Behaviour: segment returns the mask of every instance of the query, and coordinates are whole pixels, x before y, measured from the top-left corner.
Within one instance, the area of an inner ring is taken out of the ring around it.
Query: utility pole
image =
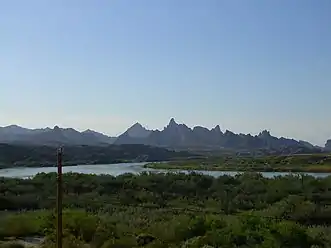
[[[56,206],[57,218],[57,230],[56,234],[57,234],[56,240],[57,248],[62,248],[62,161],[63,149],[61,148],[60,147],[57,151],[57,202]]]

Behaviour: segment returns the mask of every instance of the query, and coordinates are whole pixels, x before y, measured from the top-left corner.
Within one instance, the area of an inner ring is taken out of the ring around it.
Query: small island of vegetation
[[[243,171],[266,172],[316,172],[327,173],[331,172],[331,154],[297,154],[293,155],[289,155],[252,157],[230,156],[232,155],[213,157],[195,159],[155,163],[149,163],[144,166],[147,168],[162,169],[197,170],[222,171]]]

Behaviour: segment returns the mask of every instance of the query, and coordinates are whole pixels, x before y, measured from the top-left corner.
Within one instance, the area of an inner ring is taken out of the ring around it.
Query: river
[[[181,170],[168,170],[145,168],[142,166],[146,163],[122,163],[120,164],[98,165],[87,165],[69,166],[63,167],[63,173],[72,172],[88,174],[97,174],[95,175],[106,174],[117,176],[126,173],[138,174],[142,172],[154,172],[158,173],[171,172],[178,172],[189,173],[193,171]],[[21,178],[29,178],[35,176],[36,174],[44,172],[45,173],[56,172],[57,168],[55,167],[36,167],[32,168],[22,167],[16,168],[4,169],[0,169],[0,177]],[[202,174],[209,175],[216,177],[223,175],[230,175],[232,176],[243,172],[231,171],[195,171]],[[291,174],[287,172],[261,172],[264,177],[271,178],[277,176],[283,176]],[[331,175],[331,173],[304,173],[315,177],[325,177]]]

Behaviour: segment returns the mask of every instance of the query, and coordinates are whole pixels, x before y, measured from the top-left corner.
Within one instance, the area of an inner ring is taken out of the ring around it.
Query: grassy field
[[[248,157],[229,156],[217,157],[212,157],[203,159],[189,160],[176,161],[160,163],[150,163],[145,165],[146,168],[165,169],[199,170],[220,171],[244,171],[267,172],[322,172],[326,173],[331,172],[331,154],[304,154],[302,155],[280,156]]]

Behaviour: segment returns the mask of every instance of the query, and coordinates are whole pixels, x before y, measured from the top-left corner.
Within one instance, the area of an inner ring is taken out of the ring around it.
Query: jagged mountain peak
[[[137,122],[130,127],[132,128],[142,128],[146,129],[138,122]]]
[[[139,129],[148,130],[138,122],[136,122],[136,123],[132,125],[132,126],[127,129],[127,131],[130,130],[141,130]]]
[[[260,138],[265,137],[271,137],[270,131],[266,130],[263,130],[263,131],[259,133],[258,137],[262,137]]]
[[[60,127],[57,125],[55,125],[53,129],[54,130],[60,130]]]
[[[221,129],[219,125],[216,125],[215,127],[210,130],[216,132],[218,133],[222,133]]]
[[[179,129],[184,130],[184,129],[188,131],[188,130],[192,131],[193,130],[186,125],[187,124],[181,123],[180,124],[176,122],[174,118],[170,118],[172,119],[168,122],[170,123],[163,129],[172,130]]]
[[[168,126],[173,126],[178,125],[174,118],[171,118],[169,122]]]
[[[138,122],[134,124],[124,133],[130,137],[135,138],[144,138],[148,136],[151,132],[151,130],[149,130],[144,127],[139,123]]]

